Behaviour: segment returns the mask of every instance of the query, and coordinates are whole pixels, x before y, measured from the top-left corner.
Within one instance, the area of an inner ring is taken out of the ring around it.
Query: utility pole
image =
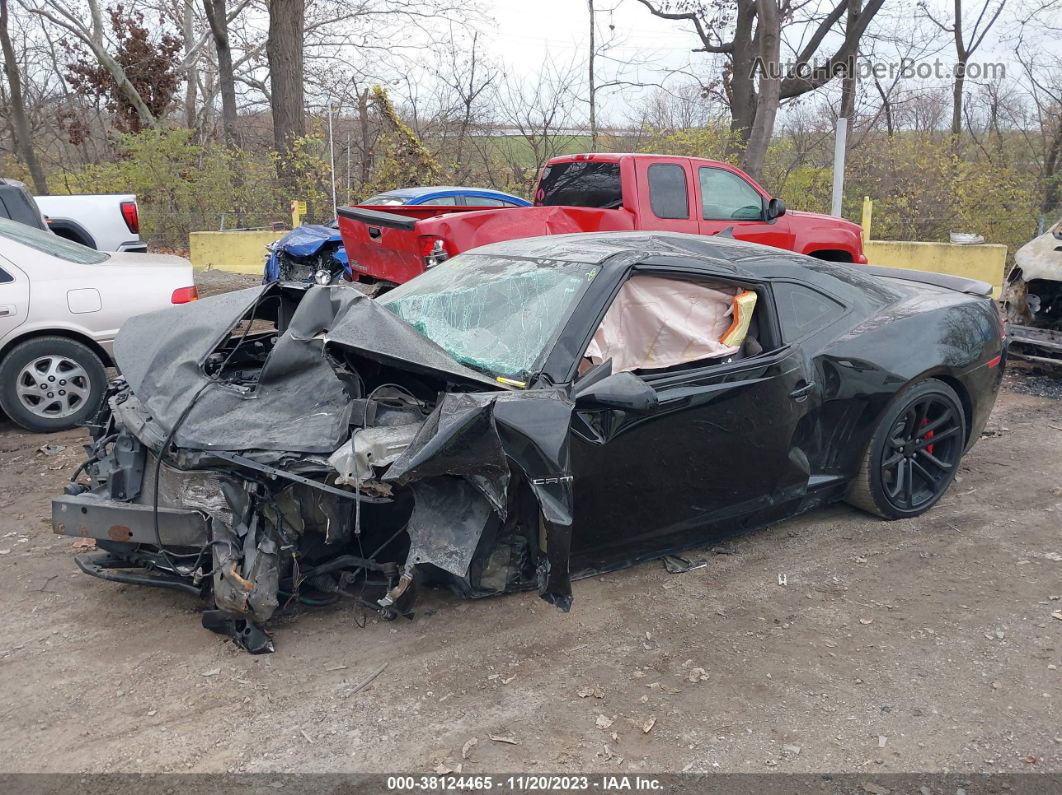
[[[595,15],[594,0],[587,0],[589,13],[589,48],[588,71],[589,95],[589,121],[591,136],[591,151],[597,152],[598,140],[598,133],[596,115],[596,90],[594,69],[595,65]]]
[[[331,101],[328,106],[329,136],[330,161],[331,181],[331,189],[333,212],[333,218],[337,218],[337,206],[335,176],[335,157],[333,127],[333,109]]]
[[[842,116],[837,119],[834,151],[832,201],[831,214],[836,217],[841,217],[844,182],[846,143],[848,119]]]

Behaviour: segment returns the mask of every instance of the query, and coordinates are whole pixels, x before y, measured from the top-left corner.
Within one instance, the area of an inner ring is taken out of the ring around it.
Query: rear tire
[[[955,391],[945,383],[936,379],[929,379],[913,385],[898,395],[885,412],[868,446],[859,472],[849,485],[846,501],[856,507],[889,520],[918,516],[931,508],[944,495],[954,479],[965,447],[966,421],[962,405]]]
[[[107,379],[104,365],[99,356],[84,344],[64,337],[48,336],[28,340],[13,347],[0,363],[0,407],[12,421],[32,432],[45,433],[69,429],[88,421],[98,411],[106,393]]]

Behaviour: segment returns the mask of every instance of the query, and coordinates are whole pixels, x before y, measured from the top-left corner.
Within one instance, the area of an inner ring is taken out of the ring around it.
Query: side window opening
[[[764,351],[757,313],[758,293],[743,287],[715,282],[635,274],[622,286],[590,342],[579,368],[579,375],[611,358],[613,373],[628,371],[649,374],[689,367],[725,363],[758,355]]]
[[[811,288],[791,282],[774,282],[773,291],[778,318],[785,341],[790,342],[798,340],[813,332],[825,327],[845,311],[845,307],[833,299]]]
[[[658,218],[667,219],[689,219],[688,190],[685,169],[677,164],[658,163],[649,166],[647,174],[651,209]]]
[[[723,169],[705,166],[698,169],[702,206],[702,217],[706,220],[760,220],[763,216],[763,199],[755,189],[739,176]]]
[[[14,281],[13,277],[6,271],[2,268],[0,268],[0,284],[9,283]]]
[[[442,197],[436,197],[420,203],[423,205],[434,206],[456,206],[458,203],[457,198],[453,196],[444,196]]]

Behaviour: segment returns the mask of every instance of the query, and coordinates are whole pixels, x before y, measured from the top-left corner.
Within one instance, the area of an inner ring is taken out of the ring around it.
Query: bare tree
[[[305,0],[269,0],[269,28],[266,49],[270,72],[271,104],[275,150],[281,155],[278,172],[283,182],[292,187],[295,178],[289,159],[294,139],[304,136],[306,132],[303,79],[304,63],[303,50],[305,15]]]
[[[962,132],[963,120],[963,95],[968,61],[983,42],[986,36],[998,19],[1008,0],[984,0],[973,24],[967,32],[964,20],[963,0],[954,0],[954,15],[950,25],[938,20],[929,10],[926,0],[920,0],[919,6],[927,18],[943,31],[952,35],[956,54],[952,91],[951,134],[956,137]]]
[[[1016,125],[1028,142],[1037,162],[1041,189],[1040,214],[1047,216],[1058,211],[1062,202],[1062,57],[1046,55],[1041,49],[1019,42],[1016,53],[1024,71],[1033,108],[1033,117]]]
[[[33,180],[35,191],[39,194],[48,194],[48,188],[45,174],[34,150],[31,130],[23,99],[22,82],[16,55],[9,32],[9,15],[8,0],[0,0],[0,45],[4,61],[4,69],[10,93],[10,110],[16,149],[20,157],[26,164]]]
[[[754,0],[639,0],[654,16],[691,25],[702,45],[693,51],[725,56],[724,86],[731,113],[731,127],[736,145],[744,148],[743,167],[756,177],[762,169],[763,156],[773,131],[779,101],[797,97],[822,87],[851,66],[858,51],[858,43],[885,0],[870,0],[864,6],[857,0],[837,0],[825,15],[799,16],[812,8],[807,4],[794,4],[788,0],[765,2]],[[794,65],[781,75],[780,52],[786,28],[790,26],[810,33],[795,52]],[[840,40],[833,52],[821,63],[815,64],[820,49],[831,36]]]
[[[506,181],[500,185],[491,174],[491,179],[495,187],[507,187],[525,194],[529,194],[537,176],[539,165],[564,151],[572,143],[575,112],[580,103],[577,64],[560,64],[546,56],[543,60],[543,67],[534,79],[529,80],[522,76],[507,75],[500,84],[495,98],[502,141],[496,145],[496,155],[504,164]],[[491,154],[484,148],[480,150],[487,158]]]
[[[222,103],[222,118],[225,143],[232,148],[238,144],[237,113],[234,72],[232,56],[229,40],[229,23],[247,2],[239,4],[230,18],[226,11],[226,0],[203,0],[203,5],[216,51],[218,66],[218,80]]]
[[[135,110],[143,126],[158,127],[160,122],[127,76],[122,66],[108,51],[103,14],[99,0],[86,0],[88,8],[87,21],[80,9],[65,0],[23,0],[28,10],[46,19],[73,36],[87,46],[102,68],[109,73],[118,90]]]

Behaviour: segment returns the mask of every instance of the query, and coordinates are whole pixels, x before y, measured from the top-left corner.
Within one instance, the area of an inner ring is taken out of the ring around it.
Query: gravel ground
[[[0,770],[11,772],[429,771],[462,768],[464,772],[893,772],[1062,771],[1062,402],[1026,391],[1043,387],[1009,376],[987,434],[964,460],[957,482],[939,505],[922,518],[886,523],[840,504],[731,540],[700,569],[673,576],[658,562],[575,583],[573,611],[566,615],[527,594],[464,602],[442,591],[425,594],[414,621],[380,622],[352,608],[299,609],[275,621],[276,654],[253,658],[199,626],[199,603],[187,595],[101,582],[78,572],[72,559],[83,543],[51,534],[48,504],[81,459],[82,431],[37,437],[0,419],[0,577]],[[202,291],[252,285],[256,278],[200,274]]]
[[[196,285],[200,296],[203,297],[259,285],[262,283],[262,276],[229,272],[213,269],[196,271],[195,276]]]

